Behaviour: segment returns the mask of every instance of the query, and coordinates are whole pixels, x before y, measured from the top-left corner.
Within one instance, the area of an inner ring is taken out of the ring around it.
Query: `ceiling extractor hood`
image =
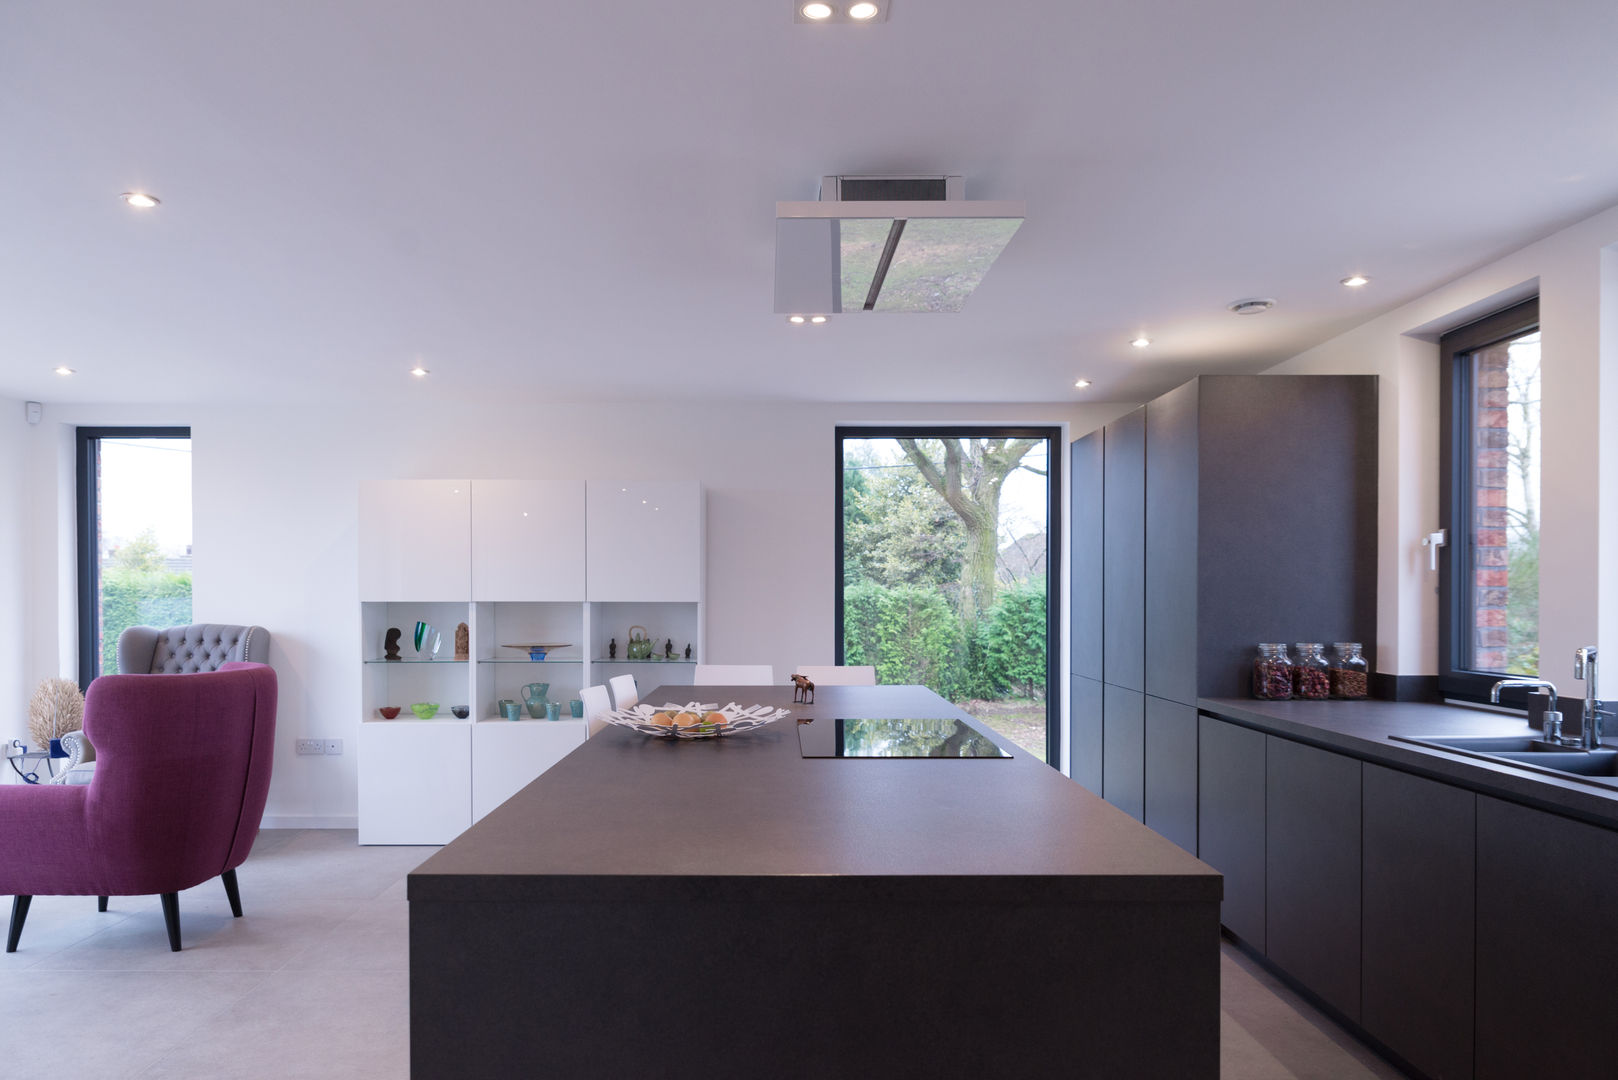
[[[847,312],[959,312],[1022,223],[1026,205],[1020,201],[966,201],[960,176],[857,177],[824,176],[819,201],[777,203],[775,311],[781,314],[829,314]]]

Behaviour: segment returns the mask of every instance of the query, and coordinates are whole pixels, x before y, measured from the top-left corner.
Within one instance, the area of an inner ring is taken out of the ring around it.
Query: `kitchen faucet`
[[[1602,703],[1597,697],[1597,649],[1592,646],[1577,649],[1575,654],[1574,677],[1585,681],[1585,693],[1583,705],[1583,719],[1580,745],[1584,750],[1600,749],[1602,734]]]
[[[1499,704],[1501,689],[1518,687],[1543,688],[1548,692],[1549,699],[1546,710],[1542,715],[1543,737],[1546,742],[1562,744],[1561,725],[1562,717],[1557,708],[1557,692],[1554,684],[1545,679],[1513,678],[1496,681],[1491,688],[1489,697],[1490,703]]]

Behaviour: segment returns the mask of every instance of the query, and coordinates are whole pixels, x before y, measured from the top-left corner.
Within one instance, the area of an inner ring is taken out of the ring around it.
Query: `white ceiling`
[[[11,0],[0,7],[0,336],[0,395],[49,401],[376,400],[401,391],[413,362],[431,368],[434,392],[473,399],[493,391],[562,400],[707,397],[858,401],[1139,400],[1200,371],[1252,370],[1286,357],[1618,199],[1618,5],[1609,0],[1370,0],[1332,5],[1308,0],[982,0],[894,0],[890,22],[871,26],[795,25],[789,0],[558,2],[385,0],[261,3]],[[971,198],[1027,200],[1027,222],[960,315],[841,315],[822,327],[792,327],[772,313],[774,202],[814,198],[821,174],[961,173]],[[1269,315],[1237,318],[1223,306],[1247,295],[1279,299]],[[141,215],[116,199],[125,189],[150,189],[164,205]],[[1358,293],[1336,284],[1353,271],[1375,279]]]

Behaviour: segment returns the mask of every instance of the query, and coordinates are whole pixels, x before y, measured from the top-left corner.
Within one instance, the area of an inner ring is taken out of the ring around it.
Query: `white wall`
[[[0,702],[9,703],[0,712],[0,745],[26,734],[26,704],[33,690],[27,678],[25,653],[27,613],[24,583],[26,579],[24,493],[26,477],[25,464],[28,440],[23,402],[0,396],[0,611],[15,613],[11,633],[0,633]]]
[[[1618,650],[1618,254],[1618,208],[1613,208],[1543,239],[1281,364],[1273,373],[1367,373],[1381,375],[1381,426],[1377,669],[1406,676],[1437,673],[1437,576],[1430,572],[1420,537],[1439,526],[1439,367],[1437,339],[1444,332],[1539,291],[1542,335],[1542,504],[1540,601],[1542,674],[1556,682],[1570,682],[1573,649],[1599,642]]]
[[[47,423],[30,432],[28,463],[32,532],[27,572],[28,639],[60,646],[36,649],[27,659],[30,678],[72,670],[72,456],[60,453],[75,424],[190,424],[193,435],[195,619],[259,624],[271,629],[281,695],[276,762],[267,819],[279,824],[352,825],[356,807],[356,756],[295,758],[295,737],[339,737],[355,748],[360,707],[360,635],[357,596],[357,494],[361,479],[395,477],[518,477],[558,471],[582,477],[698,478],[707,490],[707,646],[711,662],[771,662],[779,670],[833,659],[833,428],[840,423],[893,421],[1063,423],[1080,435],[1123,411],[1113,406],[847,406],[732,403],[674,410],[656,403],[576,406],[505,400],[493,391],[481,400],[431,403],[381,414],[346,407],[150,409],[106,407],[48,410]],[[52,512],[66,501],[66,522]]]

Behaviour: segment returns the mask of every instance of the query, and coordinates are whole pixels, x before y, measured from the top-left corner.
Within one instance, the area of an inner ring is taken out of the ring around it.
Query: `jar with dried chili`
[[[1323,644],[1302,642],[1295,645],[1299,655],[1293,667],[1293,697],[1305,700],[1326,700],[1330,695],[1329,666],[1325,658]]]
[[[1257,646],[1259,654],[1253,665],[1252,691],[1255,698],[1270,700],[1289,700],[1293,695],[1293,671],[1284,643],[1261,643]]]
[[[1335,655],[1329,669],[1331,697],[1342,700],[1360,700],[1368,697],[1368,664],[1362,654],[1362,645],[1356,642],[1340,642],[1332,644]]]

